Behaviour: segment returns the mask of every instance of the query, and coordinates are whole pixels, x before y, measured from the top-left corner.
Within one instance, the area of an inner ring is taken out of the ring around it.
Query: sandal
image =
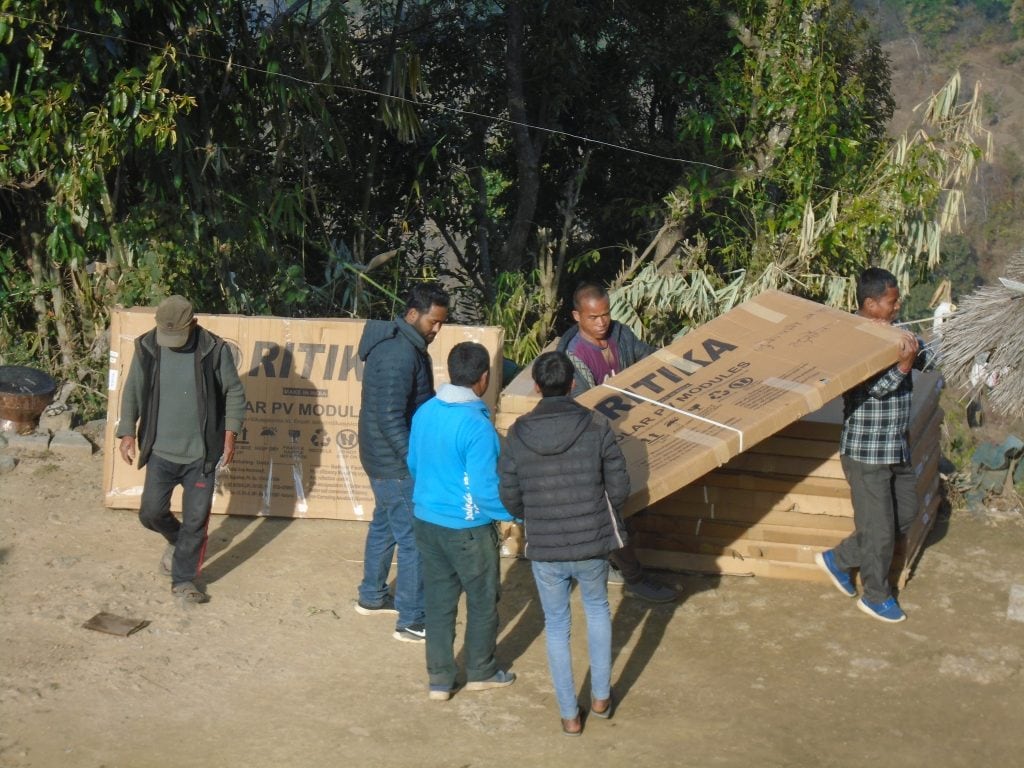
[[[208,602],[210,598],[207,594],[203,592],[191,582],[185,582],[172,586],[172,594],[186,603],[193,603],[198,604]]]
[[[567,736],[574,737],[581,736],[583,728],[582,721],[582,708],[578,708],[576,716],[572,718],[561,718],[562,733]]]
[[[614,702],[611,693],[607,699],[596,699],[592,700],[590,712],[593,716],[603,719],[610,719],[612,715]],[[603,708],[598,709],[598,705]]]

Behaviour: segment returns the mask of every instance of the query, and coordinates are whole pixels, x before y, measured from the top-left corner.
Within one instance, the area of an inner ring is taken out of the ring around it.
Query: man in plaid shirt
[[[849,574],[850,569],[859,568],[865,591],[856,606],[869,616],[892,624],[907,618],[893,596],[888,581],[897,527],[901,533],[907,531],[917,512],[916,477],[911,464],[907,438],[912,394],[912,369],[930,361],[930,355],[921,354],[917,337],[905,331],[899,340],[899,357],[896,365],[844,393],[844,421],[840,444],[841,464],[851,488],[855,531],[835,548],[816,555],[816,561],[843,594],[854,598],[857,594]],[[891,325],[897,317],[901,306],[899,289],[894,276],[884,269],[868,268],[860,276],[857,287],[858,315]]]

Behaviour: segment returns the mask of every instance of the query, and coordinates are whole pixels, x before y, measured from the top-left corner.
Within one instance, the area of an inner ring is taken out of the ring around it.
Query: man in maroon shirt
[[[655,351],[655,348],[638,339],[629,328],[611,319],[610,299],[606,290],[597,284],[583,283],[575,290],[573,315],[576,325],[567,330],[560,340],[557,349],[567,354],[575,368],[575,381],[572,395],[577,396],[591,387],[596,386]],[[678,597],[676,591],[647,576],[639,562],[632,544],[628,543],[623,547],[611,553],[609,558],[613,567],[610,572],[610,582],[625,582],[624,590],[626,594],[657,603],[672,602]]]

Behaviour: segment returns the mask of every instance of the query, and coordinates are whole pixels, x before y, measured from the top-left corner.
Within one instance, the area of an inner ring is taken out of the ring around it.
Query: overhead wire
[[[324,87],[387,99],[423,108],[510,125],[519,126],[533,130],[660,160],[728,172],[732,169],[706,162],[656,153],[617,143],[501,116],[488,114],[437,103],[418,100],[386,93],[365,87],[311,80],[282,72],[273,72],[268,69],[242,64],[218,57],[195,53],[174,48],[176,54],[195,60],[208,62],[273,78],[278,78],[313,87]],[[60,23],[31,18],[9,13],[10,17],[29,23],[43,24],[70,32],[124,43],[157,51],[163,51],[166,47],[106,32],[97,32]]]

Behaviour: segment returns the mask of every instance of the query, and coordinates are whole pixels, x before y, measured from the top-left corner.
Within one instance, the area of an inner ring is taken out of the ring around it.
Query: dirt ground
[[[1011,586],[1024,583],[1024,527],[1019,518],[981,521],[964,512],[941,522],[901,598],[910,620],[892,627],[869,619],[829,586],[763,579],[666,574],[685,594],[673,607],[650,607],[611,588],[614,623],[614,689],[620,705],[612,721],[590,721],[581,740],[562,737],[547,671],[540,612],[526,562],[504,559],[499,656],[520,678],[510,689],[458,693],[449,703],[428,702],[422,646],[392,640],[392,618],[359,616],[352,607],[365,528],[360,522],[215,517],[205,575],[212,601],[206,606],[180,607],[155,569],[163,544],[128,512],[102,507],[101,456],[88,461],[26,457],[0,481],[0,766],[125,766],[396,766],[403,759],[417,766],[593,765],[676,766],[966,766],[1018,764],[1024,746],[1022,664],[1024,624],[1006,616]],[[81,625],[99,610],[151,622],[129,638],[89,631]],[[585,635],[576,633],[577,679],[585,702]]]

